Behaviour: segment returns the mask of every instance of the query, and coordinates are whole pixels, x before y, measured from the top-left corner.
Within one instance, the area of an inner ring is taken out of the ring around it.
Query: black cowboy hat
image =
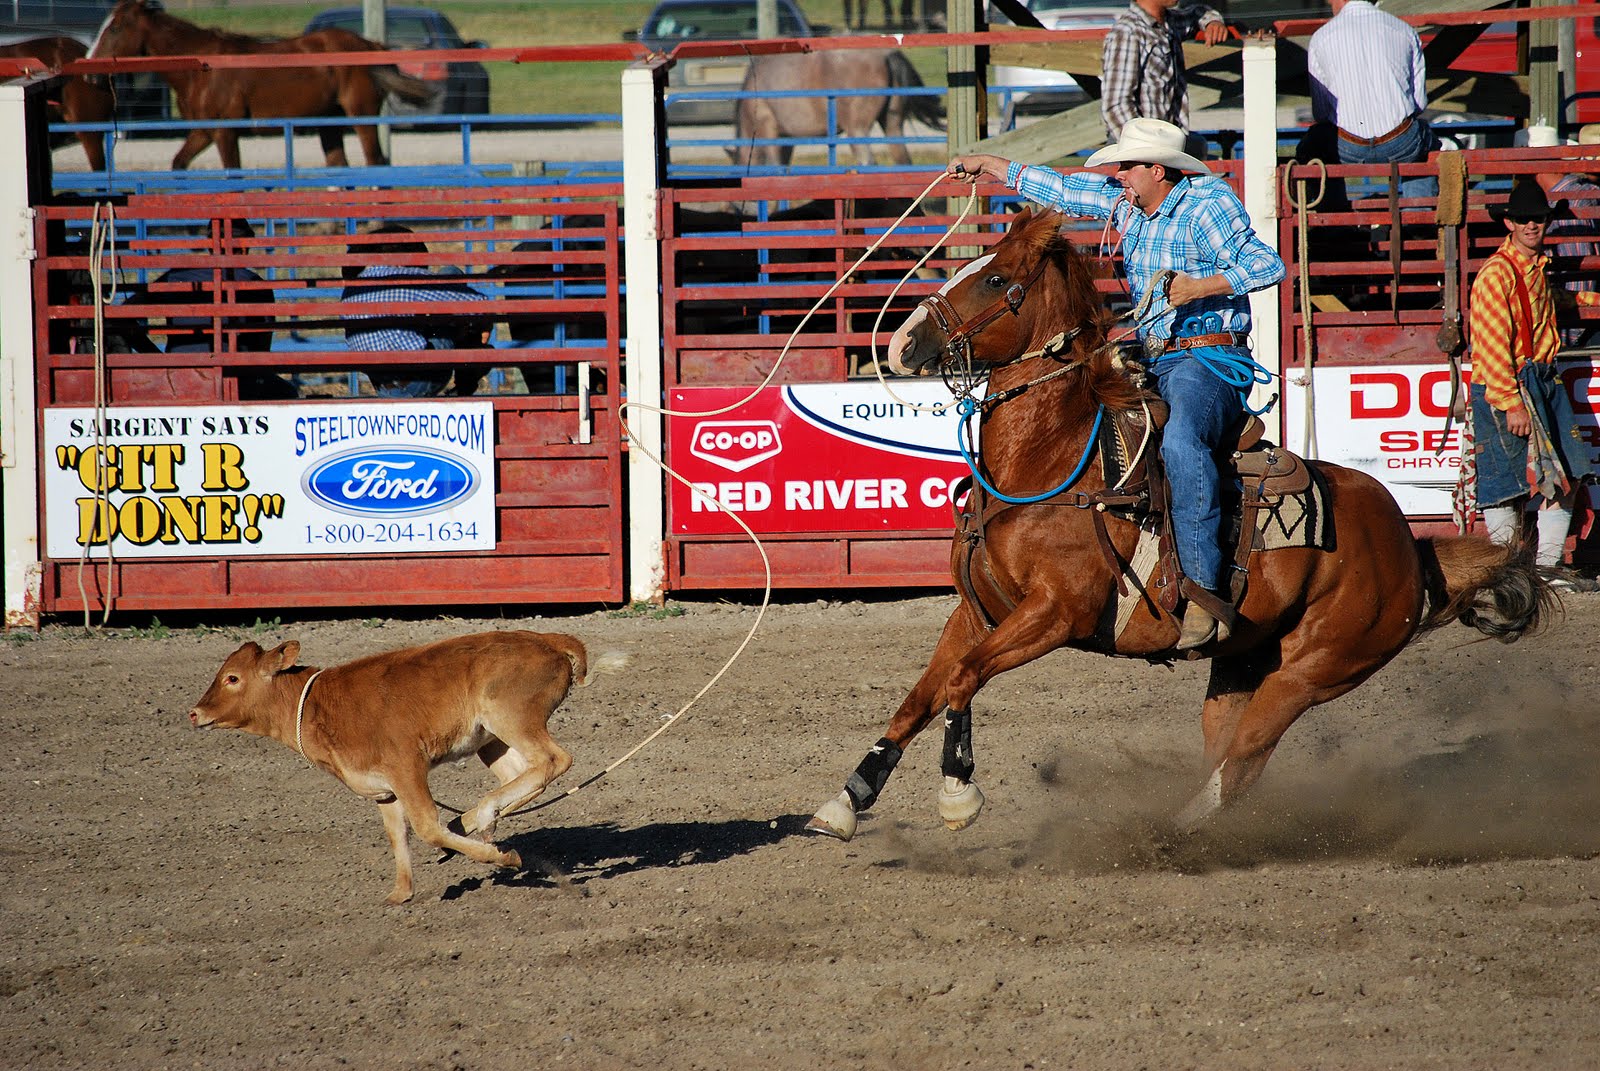
[[[1524,178],[1516,182],[1507,201],[1502,204],[1493,204],[1488,207],[1489,214],[1496,220],[1509,219],[1514,221],[1547,220],[1553,212],[1544,190],[1536,180]]]

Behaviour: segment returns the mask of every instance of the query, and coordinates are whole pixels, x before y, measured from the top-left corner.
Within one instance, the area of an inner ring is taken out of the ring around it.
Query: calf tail
[[[567,634],[543,634],[542,639],[557,651],[567,656],[572,667],[574,681],[581,686],[588,686],[601,672],[613,672],[628,665],[631,661],[631,655],[618,651],[603,651],[591,661],[586,646],[577,638]]]
[[[1531,549],[1510,548],[1477,536],[1418,538],[1416,544],[1428,592],[1428,610],[1419,630],[1427,630],[1457,620],[1507,644],[1540,628],[1558,601],[1533,559]]]

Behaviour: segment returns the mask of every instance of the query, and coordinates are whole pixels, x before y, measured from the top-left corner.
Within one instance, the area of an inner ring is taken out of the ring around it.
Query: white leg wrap
[[[1537,528],[1537,542],[1536,563],[1541,566],[1558,566],[1562,564],[1566,538],[1571,525],[1572,510],[1559,508],[1540,509],[1536,514]]]
[[[1496,543],[1507,546],[1517,546],[1521,539],[1521,509],[1513,506],[1497,506],[1482,510],[1489,538]]]
[[[1200,792],[1179,812],[1175,819],[1176,824],[1183,832],[1191,832],[1220,809],[1222,805],[1222,769],[1224,764],[1219,764]]]
[[[963,830],[977,819],[985,803],[985,798],[975,784],[952,777],[946,776],[938,795],[938,808],[941,817],[949,830]]]
[[[853,803],[848,793],[842,791],[838,795],[820,807],[806,827],[807,831],[831,836],[843,841],[849,841],[856,831],[857,821]]]

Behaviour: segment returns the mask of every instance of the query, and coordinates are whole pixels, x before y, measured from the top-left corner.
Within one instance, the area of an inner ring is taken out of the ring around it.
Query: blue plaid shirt
[[[1186,177],[1179,181],[1153,215],[1148,215],[1122,197],[1123,187],[1117,180],[1087,170],[1065,176],[1053,170],[1010,163],[1006,183],[1030,200],[1074,216],[1111,220],[1122,234],[1123,259],[1131,293],[1137,306],[1156,273],[1168,267],[1199,278],[1220,274],[1230,283],[1233,293],[1194,301],[1182,306],[1183,320],[1215,312],[1221,323],[1188,334],[1228,331],[1245,335],[1252,329],[1247,293],[1279,283],[1287,273],[1281,257],[1257,238],[1245,209],[1223,179],[1214,176]],[[1156,295],[1139,330],[1140,337],[1171,338],[1174,331],[1174,313],[1162,295]]]
[[[431,338],[418,331],[393,325],[393,321],[403,318],[404,314],[381,314],[371,317],[348,315],[347,320],[380,318],[387,323],[364,331],[353,328],[346,328],[346,348],[357,351],[407,351],[456,348],[457,342],[440,328],[434,328],[435,333]],[[441,286],[410,284],[401,286],[348,287],[341,300],[353,303],[381,303],[458,301],[481,298],[481,293],[464,284]],[[376,279],[402,277],[410,279],[427,278],[416,269],[390,265],[373,265],[363,269],[357,279]]]

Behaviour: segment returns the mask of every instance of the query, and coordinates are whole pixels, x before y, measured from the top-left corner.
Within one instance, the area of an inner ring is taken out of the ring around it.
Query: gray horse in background
[[[836,131],[828,130],[828,97],[742,98],[736,112],[736,143],[727,149],[735,164],[743,168],[754,164],[789,165],[795,147],[787,145],[753,145],[752,141],[782,138],[825,137],[836,132],[850,138],[870,137],[875,124],[886,138],[902,138],[906,116],[914,117],[941,131],[945,128],[942,102],[932,95],[883,95],[841,96],[836,99]],[[906,56],[897,49],[767,54],[754,58],[741,88],[744,93],[804,90],[823,91],[922,87],[922,80]],[[904,143],[886,146],[892,163],[908,166],[912,160]],[[855,145],[856,156],[861,165],[872,166],[871,146]]]

